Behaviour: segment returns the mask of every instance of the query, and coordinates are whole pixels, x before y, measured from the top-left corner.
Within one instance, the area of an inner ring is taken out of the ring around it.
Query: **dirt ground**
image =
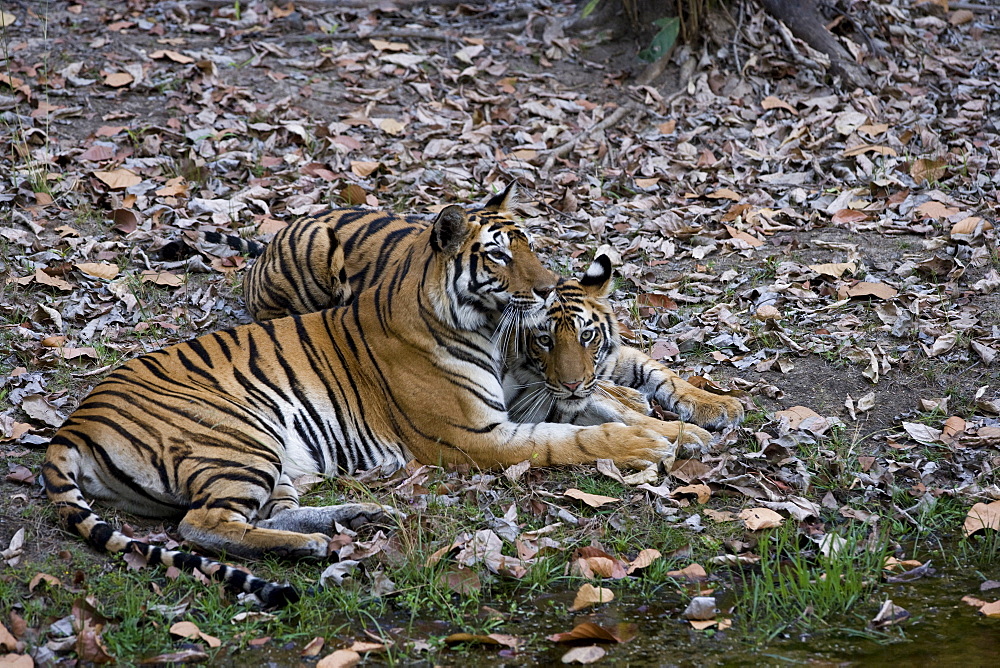
[[[837,506],[874,499],[957,497],[967,504],[1000,499],[1000,371],[1000,281],[995,229],[1000,181],[1000,10],[978,5],[971,11],[893,0],[854,3],[833,30],[872,71],[877,90],[842,90],[816,62],[823,60],[749,2],[726,3],[708,16],[702,44],[676,48],[664,73],[646,87],[634,84],[646,65],[634,57],[646,41],[622,37],[623,16],[578,23],[571,2],[373,3],[365,9],[306,2],[133,1],[62,3],[0,2],[4,18],[0,91],[0,471],[0,548],[25,528],[24,563],[58,551],[68,536],[57,529],[34,480],[48,436],[104,373],[133,355],[248,319],[238,295],[246,260],[198,243],[196,231],[217,230],[266,239],[287,220],[345,202],[419,213],[441,204],[478,202],[514,178],[523,188],[521,214],[547,264],[562,272],[580,274],[599,247],[614,254],[622,281],[613,296],[627,339],[699,382],[743,397],[748,425],[698,457],[716,468],[706,485],[731,491],[737,477],[752,473],[764,482],[749,496],[778,504],[795,495],[818,505],[827,491],[794,474],[797,464],[834,485]],[[599,125],[625,104],[631,112],[609,128]]]

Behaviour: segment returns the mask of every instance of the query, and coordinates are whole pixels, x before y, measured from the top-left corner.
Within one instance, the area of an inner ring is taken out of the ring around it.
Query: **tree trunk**
[[[792,34],[805,42],[813,48],[827,55],[831,60],[830,70],[832,74],[841,77],[846,86],[868,88],[872,87],[872,81],[864,69],[855,64],[851,56],[825,27],[823,20],[816,7],[815,0],[759,0],[760,4],[774,17],[786,24]]]

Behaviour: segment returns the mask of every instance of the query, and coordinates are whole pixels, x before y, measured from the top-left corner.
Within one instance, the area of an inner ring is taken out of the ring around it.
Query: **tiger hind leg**
[[[334,532],[336,523],[354,530],[365,524],[383,521],[391,517],[401,515],[394,508],[374,503],[348,503],[333,506],[303,507],[285,509],[273,515],[270,519],[258,521],[255,526],[262,528],[303,533],[322,533],[326,534]]]
[[[353,529],[357,529],[364,524],[382,521],[390,517],[404,516],[392,507],[373,503],[352,503],[329,506],[311,507],[299,507],[299,494],[288,475],[281,473],[270,498],[258,514],[261,519],[253,523],[259,528],[305,533],[317,533],[330,534],[335,533],[337,524]]]

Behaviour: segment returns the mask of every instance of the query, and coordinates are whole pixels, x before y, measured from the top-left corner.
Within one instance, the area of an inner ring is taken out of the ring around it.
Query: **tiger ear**
[[[516,181],[512,181],[505,190],[489,199],[484,208],[486,211],[503,212],[511,211],[518,201],[518,190]]]
[[[466,239],[471,228],[465,211],[461,206],[451,205],[441,210],[434,222],[431,237],[431,246],[435,252],[443,252],[449,255],[453,255],[459,250]]]
[[[604,298],[609,296],[612,291],[612,277],[613,273],[611,260],[607,255],[601,254],[596,257],[593,262],[580,280],[580,284],[588,293],[598,298]]]

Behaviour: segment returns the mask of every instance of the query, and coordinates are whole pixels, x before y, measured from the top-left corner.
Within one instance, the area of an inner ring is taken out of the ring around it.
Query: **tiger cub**
[[[559,336],[555,350],[540,356],[535,346],[522,347],[532,358],[506,354],[510,348],[517,353],[523,324],[510,317],[501,322],[496,341],[507,366],[503,371],[505,392],[512,419],[523,422],[546,421],[591,425],[614,420],[638,425],[638,415],[649,413],[648,400],[655,400],[684,419],[709,428],[731,427],[742,421],[743,409],[737,399],[701,391],[637,349],[621,346],[616,320],[606,300],[611,288],[611,264],[604,256],[593,267],[592,290],[584,291],[573,281],[558,284],[548,316],[549,326],[564,331],[585,321],[568,319],[567,313],[586,313],[596,325],[584,329],[601,333],[602,346],[576,340],[573,336]],[[248,311],[255,320],[265,320],[346,303],[352,294],[377,283],[429,224],[425,218],[364,209],[333,209],[313,217],[303,217],[279,231],[268,245],[208,232],[204,239],[259,257],[244,278],[244,297]],[[545,382],[556,370],[548,367],[549,360],[601,355],[582,363],[599,370],[592,382],[569,392],[558,383]],[[489,200],[477,215],[513,220],[512,208],[517,199],[515,182]],[[528,387],[541,388],[548,394],[524,392]],[[515,370],[517,379],[506,377]]]
[[[683,421],[711,427],[725,427],[742,421],[743,410],[739,400],[706,392],[688,383],[668,368],[637,349],[622,345],[617,320],[607,299],[612,289],[612,264],[607,256],[599,254],[581,279],[561,279],[555,289],[546,317],[536,325],[524,328],[520,334],[519,355],[509,355],[504,381],[509,412],[515,420],[522,422],[564,422],[583,425],[615,421],[631,424],[646,424],[650,412],[649,401],[654,400],[667,409],[676,412]]]
[[[254,558],[268,553],[301,558],[325,558],[335,523],[350,525],[385,516],[390,510],[376,504],[356,503],[324,507],[301,507],[292,479],[308,472],[335,475],[378,466],[392,471],[412,458],[424,463],[464,463],[484,467],[506,466],[528,460],[534,465],[571,464],[610,458],[623,465],[642,467],[670,456],[695,427],[658,421],[654,428],[613,423],[591,426],[546,423],[522,424],[510,421],[495,366],[493,332],[508,308],[531,319],[542,312],[556,281],[530,249],[528,238],[511,222],[449,206],[409,244],[379,283],[355,296],[348,306],[219,331],[129,360],[96,386],[58,430],[48,448],[42,470],[46,490],[63,522],[97,548],[115,552],[138,551],[150,561],[204,572],[238,590],[255,593],[268,605],[280,605],[299,598],[293,587],[268,582],[212,560],[135,541],[112,528],[93,511],[86,496],[147,517],[180,517],[179,532],[188,541],[210,551]]]

